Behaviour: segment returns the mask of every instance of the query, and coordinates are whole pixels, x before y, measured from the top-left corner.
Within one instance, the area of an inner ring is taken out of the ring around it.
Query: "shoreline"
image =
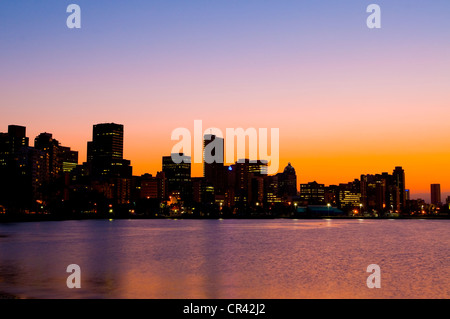
[[[353,216],[280,216],[276,217],[270,216],[253,216],[231,217],[203,217],[181,216],[154,217],[142,216],[114,216],[102,217],[96,216],[74,217],[69,217],[63,218],[55,216],[45,215],[28,215],[24,216],[0,216],[0,224],[6,223],[27,222],[63,221],[88,220],[163,220],[167,219],[176,220],[272,220],[279,219],[302,220],[321,220],[325,219],[346,220],[357,220],[361,219],[374,220],[450,220],[450,216],[403,216],[393,217],[389,216],[381,217]],[[0,238],[5,237],[0,234]]]

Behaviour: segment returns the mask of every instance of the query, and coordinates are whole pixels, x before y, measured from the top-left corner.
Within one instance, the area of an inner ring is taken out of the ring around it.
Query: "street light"
[[[329,211],[331,204],[329,203],[327,203],[328,216],[329,218]]]

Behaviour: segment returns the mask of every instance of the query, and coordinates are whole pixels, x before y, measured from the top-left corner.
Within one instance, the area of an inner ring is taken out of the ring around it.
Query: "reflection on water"
[[[100,220],[1,224],[0,229],[0,292],[32,298],[284,298],[449,298],[450,276],[450,221],[444,220],[323,220]],[[369,289],[366,285],[367,274],[366,269],[369,264],[378,264],[381,268],[381,289]],[[66,267],[70,264],[78,264],[81,268],[81,289],[68,289]]]

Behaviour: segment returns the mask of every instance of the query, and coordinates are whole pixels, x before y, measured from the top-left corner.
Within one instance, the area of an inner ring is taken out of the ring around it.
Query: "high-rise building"
[[[48,133],[40,133],[35,139],[34,144],[34,148],[43,152],[47,154],[47,160],[46,167],[48,174],[50,180],[53,181],[57,178],[62,170],[62,163],[60,155],[60,146],[58,141],[52,137],[52,134]]]
[[[181,199],[184,201],[188,201],[192,200],[192,194],[191,171],[191,157],[183,154],[175,154],[181,159],[181,163],[175,163],[172,158],[172,156],[164,156],[162,159],[162,170],[165,175],[167,187],[167,196],[177,196],[174,194],[179,194]]]
[[[31,191],[32,173],[28,159],[30,157],[23,155],[28,153],[29,140],[26,136],[26,129],[24,126],[12,125],[8,125],[8,133],[0,133],[0,205],[9,205],[15,208],[23,208],[28,207],[31,201]]]
[[[242,205],[247,205],[262,201],[264,197],[262,193],[264,189],[263,177],[267,176],[267,161],[263,160],[257,160],[241,159],[229,167],[228,179],[229,186],[233,189],[234,197],[234,201]]]
[[[107,179],[115,177],[120,178],[131,178],[132,168],[130,165],[130,161],[123,159],[123,136],[124,132],[123,125],[112,123],[102,123],[93,126],[93,140],[88,143],[88,152],[87,159],[92,168],[92,175],[97,178]]]
[[[441,191],[440,184],[431,184],[431,204],[438,206],[441,205]]]
[[[404,210],[406,203],[405,179],[405,173],[402,167],[395,167],[395,168],[392,175],[393,179],[393,183],[396,188],[398,193],[397,197],[398,199],[394,201],[394,206],[400,211]]]
[[[18,161],[18,165],[21,171],[21,175],[25,178],[21,187],[23,188],[20,192],[30,202],[30,207],[35,204],[36,201],[42,201],[46,199],[45,194],[47,183],[49,179],[48,162],[48,155],[46,152],[30,147],[22,147],[17,154]]]
[[[279,187],[280,185],[279,180],[280,174],[275,174],[277,175],[266,176],[264,179],[264,194],[265,200],[264,198],[265,203],[280,203],[282,200],[280,195],[279,194]]]
[[[10,142],[9,141],[10,147],[10,154],[15,154],[23,147],[28,147],[29,145],[29,140],[27,136],[26,138],[26,127],[22,126],[14,125],[9,125],[8,128],[8,134]]]
[[[103,123],[101,124],[97,124],[93,126],[92,155],[92,160],[107,160],[109,161],[114,159],[119,160],[123,159],[123,141],[124,129],[123,125],[119,124],[111,123]]]
[[[203,162],[203,172],[205,183],[211,185],[214,189],[214,194],[223,194],[225,190],[225,182],[224,159],[224,139],[211,134],[206,134],[204,137]]]

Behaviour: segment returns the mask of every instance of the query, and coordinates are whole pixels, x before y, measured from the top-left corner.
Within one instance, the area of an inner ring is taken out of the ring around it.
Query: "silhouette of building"
[[[366,211],[375,211],[378,213],[392,211],[400,213],[401,212],[406,212],[407,208],[406,202],[409,198],[409,190],[405,189],[405,173],[402,167],[395,167],[392,174],[385,172],[381,174],[369,175],[361,175],[360,185],[361,203]]]
[[[264,201],[264,177],[267,176],[267,161],[263,160],[257,160],[241,159],[228,168],[228,176],[229,194],[234,194],[234,203],[243,206],[253,205]]]
[[[291,163],[287,163],[289,164],[283,169],[285,170],[281,173],[278,173],[279,185],[279,195],[289,201],[291,201],[293,197],[297,196],[297,176],[294,167],[292,167]]]
[[[8,128],[8,133],[10,148],[10,154],[14,155],[15,154],[23,147],[28,147],[29,145],[29,139],[26,135],[26,127],[22,126],[14,125],[9,125]]]
[[[266,176],[264,180],[264,202],[267,204],[277,203],[281,203],[282,201],[279,190],[280,183],[279,182],[280,174],[270,176]]]
[[[368,208],[362,203],[361,186],[361,180],[356,179],[352,182],[339,184],[338,205],[340,208],[348,210],[356,208],[360,209],[362,204],[364,211]]]
[[[397,209],[399,212],[403,211],[406,205],[406,199],[405,178],[405,174],[403,168],[399,166],[397,166],[394,170],[392,175],[393,179],[393,185],[398,193],[396,197],[396,200],[394,200],[394,206],[398,208]]]
[[[438,206],[442,205],[441,200],[441,189],[440,184],[431,184],[431,204]]]
[[[301,184],[300,187],[300,200],[309,204],[307,205],[321,205],[325,204],[325,186],[324,184],[320,184],[315,181],[305,184]]]
[[[224,194],[225,188],[225,181],[224,158],[224,139],[211,134],[204,135],[203,162],[203,169],[204,183],[208,184],[214,188],[214,194]]]
[[[33,162],[29,145],[29,140],[26,136],[26,127],[17,125],[8,125],[8,133],[0,133],[0,140],[0,204],[15,210],[24,210],[30,207],[33,203],[33,190],[32,183],[36,186],[40,183],[42,177],[33,171],[33,167],[37,169],[39,166],[32,166]],[[35,198],[40,197],[36,194]],[[33,181],[33,174],[35,178]]]
[[[112,123],[102,123],[93,126],[93,140],[88,142],[87,159],[89,164],[91,164],[92,174],[94,178],[103,178],[106,180],[113,177],[122,178],[131,178],[132,172],[132,168],[130,165],[130,161],[123,159],[123,133],[124,135],[123,125]]]
[[[189,203],[192,199],[192,192],[191,169],[191,158],[181,153],[173,156],[179,156],[181,160],[181,163],[175,163],[172,158],[172,156],[164,156],[162,159],[162,170],[165,175],[167,187],[167,196],[179,196],[179,199]]]
[[[61,172],[62,170],[62,159],[60,155],[60,147],[59,142],[55,139],[53,139],[52,134],[48,133],[40,133],[35,139],[34,144],[34,148],[43,152],[47,155],[46,164],[46,168],[49,179],[49,181],[55,181]]]
[[[123,159],[123,136],[124,132],[123,125],[112,123],[101,123],[93,126],[93,134],[92,141],[87,143],[87,161],[73,170],[73,179],[78,184],[78,188],[88,188],[100,194],[106,198],[116,204],[129,204],[131,199],[132,179],[132,168],[129,160]]]

